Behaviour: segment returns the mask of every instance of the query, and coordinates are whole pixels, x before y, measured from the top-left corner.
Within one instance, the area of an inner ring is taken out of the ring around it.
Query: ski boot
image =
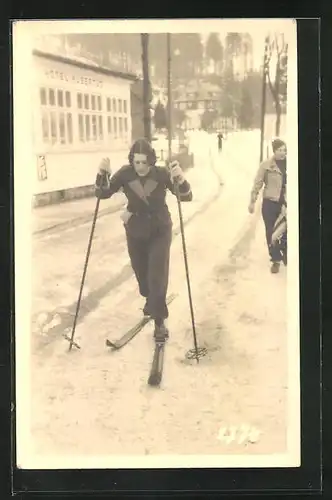
[[[143,313],[145,317],[149,317],[151,316],[148,305],[148,300],[146,300],[143,310]]]
[[[275,274],[279,272],[280,266],[280,262],[273,262],[271,268],[271,273]]]
[[[165,322],[161,322],[160,324],[155,323],[154,336],[155,343],[156,342],[165,342],[169,337],[169,332],[165,324]]]

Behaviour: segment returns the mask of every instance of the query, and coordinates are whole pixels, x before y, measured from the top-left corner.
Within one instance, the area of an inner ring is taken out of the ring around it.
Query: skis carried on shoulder
[[[137,324],[128,331],[120,338],[114,342],[106,338],[106,346],[111,348],[114,350],[119,350],[127,344],[152,320],[151,316],[144,316]],[[167,297],[166,302],[168,306],[175,298],[177,294],[172,294]]]

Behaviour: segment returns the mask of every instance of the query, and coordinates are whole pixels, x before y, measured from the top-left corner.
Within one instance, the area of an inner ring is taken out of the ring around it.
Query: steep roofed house
[[[221,91],[218,86],[206,81],[200,81],[194,80],[187,85],[179,86],[176,90],[174,98],[174,106],[185,113],[185,128],[190,129],[194,129],[201,128],[201,122],[204,112],[208,111],[215,112],[216,116],[213,126],[216,128],[220,127],[221,97]]]

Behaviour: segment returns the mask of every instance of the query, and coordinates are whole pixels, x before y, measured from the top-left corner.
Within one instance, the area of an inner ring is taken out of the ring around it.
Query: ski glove
[[[170,165],[170,170],[172,181],[172,182],[176,181],[180,186],[185,180],[185,178],[182,170],[180,166],[178,161],[172,161]]]
[[[108,188],[110,184],[109,180],[112,173],[110,166],[110,160],[107,156],[106,158],[103,158],[98,167],[97,175],[95,184],[95,188],[99,189]]]
[[[110,165],[110,160],[107,156],[106,158],[103,158],[98,168],[98,173],[101,174],[101,175],[106,173],[110,175],[112,174],[112,171]]]

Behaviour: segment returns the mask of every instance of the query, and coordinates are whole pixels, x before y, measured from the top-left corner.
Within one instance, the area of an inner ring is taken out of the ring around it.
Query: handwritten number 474
[[[234,443],[241,444],[249,442],[250,443],[254,443],[258,441],[261,433],[258,429],[252,426],[248,425],[242,425],[240,426],[224,426],[219,429],[218,438],[219,440],[224,442],[227,444]]]

